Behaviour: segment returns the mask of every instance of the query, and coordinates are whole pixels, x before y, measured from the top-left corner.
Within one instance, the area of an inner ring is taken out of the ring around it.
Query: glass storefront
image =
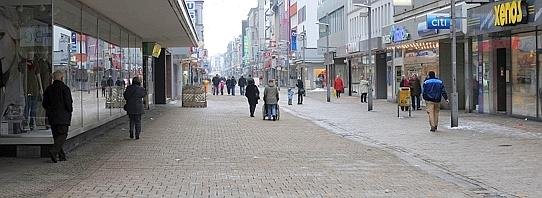
[[[369,59],[367,55],[360,55],[362,56],[357,56],[352,58],[351,62],[352,66],[352,83],[353,93],[358,94],[359,94],[360,87],[360,83],[362,79],[369,80],[372,75],[373,71],[369,65]],[[374,64],[374,54],[373,57],[372,55],[373,59],[373,66]]]
[[[491,113],[502,112],[517,116],[540,118],[542,110],[541,91],[542,76],[540,75],[541,59],[540,52],[542,48],[541,40],[542,32],[538,31],[525,31],[525,32],[513,34],[506,32],[497,35],[485,35],[473,37],[472,58],[474,66],[473,78],[476,87],[478,91],[473,93],[477,98],[478,112],[483,113]]]
[[[511,74],[512,96],[512,114],[519,115],[523,115],[533,117],[537,117],[537,85],[536,76],[537,72],[536,70],[537,66],[536,51],[536,36],[535,32],[531,32],[527,33],[524,33],[512,35],[511,40],[512,41],[511,46],[512,53],[511,54],[512,63]]]
[[[404,65],[404,70],[403,74],[408,78],[415,74],[419,77],[422,82],[424,81],[430,71],[434,71],[438,77],[439,73],[439,46],[438,42],[429,42],[425,43],[416,43],[417,47],[405,49],[403,61]]]
[[[0,5],[0,56],[2,68],[2,75],[0,91],[2,97],[0,101],[1,111],[1,122],[0,131],[2,136],[9,136],[15,133],[22,137],[26,134],[49,134],[44,111],[41,104],[43,90],[52,82],[51,74],[55,71],[63,71],[65,75],[65,83],[71,88],[74,108],[72,119],[71,129],[76,129],[93,125],[123,115],[122,107],[124,102],[122,95],[124,88],[131,82],[131,78],[137,76],[142,77],[142,39],[115,23],[110,21],[77,2],[64,0],[49,0],[38,6],[34,1],[31,6],[18,2],[13,5]]]

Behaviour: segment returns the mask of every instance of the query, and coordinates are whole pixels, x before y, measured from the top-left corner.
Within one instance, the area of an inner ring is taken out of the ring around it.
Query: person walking
[[[300,105],[303,104],[303,99],[305,92],[304,84],[302,80],[298,78],[296,86],[298,89],[298,93],[297,91],[298,97],[298,103],[296,104]]]
[[[232,82],[231,84],[231,79],[226,79],[225,83],[226,81],[227,94],[230,95],[231,94],[230,89],[231,91]]]
[[[230,83],[231,87],[230,85],[231,95],[234,96],[235,96],[235,87],[237,84],[237,82],[234,76],[231,76],[230,81]]]
[[[221,95],[224,95],[224,90],[223,92],[226,82],[225,84],[225,80],[220,80],[219,84],[220,92]],[[217,94],[218,96],[218,93]]]
[[[143,102],[143,98],[146,94],[145,88],[141,87],[141,80],[137,77],[132,78],[132,84],[127,87],[123,95],[126,102],[124,109],[127,113],[129,117],[130,123],[129,134],[131,139],[134,138],[134,131],[135,133],[135,139],[139,139],[141,131],[141,118],[144,111]]]
[[[240,88],[240,94],[241,96],[245,95],[245,86],[247,86],[247,79],[244,78],[244,76],[241,76],[238,81],[238,85]]]
[[[272,79],[268,81],[268,84],[264,90],[264,103],[266,107],[267,117],[270,121],[271,120],[275,121],[277,117],[277,106],[279,99],[279,91],[275,84],[275,81]]]
[[[102,97],[106,97],[107,80],[108,79],[104,76],[103,76],[101,81],[100,84],[102,92]]]
[[[339,76],[341,75],[337,75],[334,82],[334,88],[336,93],[336,97],[339,98],[340,98],[341,93],[345,92],[344,91],[344,83],[341,77]]]
[[[258,105],[258,100],[260,99],[259,94],[259,90],[257,86],[256,87],[255,82],[253,79],[249,79],[247,83],[248,83],[248,87],[247,85],[245,95],[247,97],[249,105],[250,117],[254,117],[254,113],[256,108],[257,103]]]
[[[400,88],[410,88],[410,83],[408,79],[407,79],[405,75],[402,75],[400,84]],[[408,107],[402,106],[401,105],[401,110],[404,111],[408,111]]]
[[[423,84],[423,97],[426,102],[426,110],[428,114],[430,126],[431,127],[430,131],[433,132],[437,131],[440,106],[441,99],[444,98],[448,104],[448,98],[443,82],[437,78],[434,71],[430,71],[428,77]]]
[[[219,93],[219,91],[220,77],[217,73],[212,79],[213,89],[213,95],[218,95]]]
[[[412,106],[413,110],[421,110],[420,103],[421,87],[421,83],[418,77],[417,78],[417,74],[413,74],[410,80],[409,79],[411,98]]]
[[[361,99],[361,103],[367,103],[367,98],[369,87],[369,81],[362,76],[360,78],[360,89]]]
[[[48,153],[53,163],[57,163],[57,154],[60,161],[66,161],[66,155],[63,149],[63,146],[67,138],[69,127],[71,123],[73,108],[73,102],[70,89],[64,82],[64,74],[58,70],[53,73],[53,83],[44,90],[42,105],[46,112],[49,124],[50,124],[54,142],[53,146]]]

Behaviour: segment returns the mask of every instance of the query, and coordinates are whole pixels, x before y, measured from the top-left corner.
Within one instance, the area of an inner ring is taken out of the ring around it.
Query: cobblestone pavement
[[[333,98],[331,103],[326,103],[324,92],[311,93],[306,97],[304,105],[283,106],[286,111],[313,121],[318,124],[331,130],[340,135],[368,145],[373,145],[396,155],[418,166],[422,169],[461,186],[471,189],[477,189],[478,193],[490,196],[527,197],[542,197],[542,153],[542,123],[502,116],[474,114],[461,114],[459,128],[451,128],[449,111],[441,111],[440,127],[437,133],[430,133],[426,111],[413,111],[411,118],[405,112],[398,118],[396,104],[378,100],[374,104],[374,111],[368,113],[366,104],[361,104],[358,97],[344,97],[340,99]]]
[[[0,164],[0,197],[214,197],[477,197],[484,196],[476,190],[456,184],[450,180],[435,175],[409,162],[407,158],[400,158],[383,149],[359,143],[332,133],[310,121],[286,113],[287,109],[298,111],[284,104],[280,121],[274,122],[248,117],[248,106],[242,96],[211,96],[208,108],[190,109],[173,106],[161,106],[144,117],[144,131],[140,140],[129,140],[124,125],[112,128],[105,134],[69,153],[69,161],[56,164],[49,163],[47,159],[24,159],[2,158]],[[303,106],[307,110],[320,104],[316,101],[307,102],[316,104]]]

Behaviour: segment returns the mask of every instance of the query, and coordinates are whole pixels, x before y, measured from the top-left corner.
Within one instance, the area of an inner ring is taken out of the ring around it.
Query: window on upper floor
[[[298,12],[298,23],[302,23],[306,21],[306,6],[303,6]]]

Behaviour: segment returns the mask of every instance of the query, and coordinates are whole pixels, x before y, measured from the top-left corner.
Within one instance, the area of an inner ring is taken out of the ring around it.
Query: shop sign
[[[409,39],[410,38],[410,34],[408,32],[404,27],[400,26],[396,27],[392,27],[390,35],[392,35],[392,36],[391,40],[395,43],[405,41]]]
[[[430,29],[450,29],[451,22],[451,18],[450,17],[448,14],[429,14],[431,15],[427,15],[426,22],[427,28]]]
[[[384,44],[388,44],[392,43],[392,36],[390,35],[384,35],[382,38]]]
[[[297,34],[296,30],[292,30],[291,33],[291,42],[290,40],[291,50],[293,51],[297,51]]]
[[[520,0],[514,0],[512,1],[498,4],[493,7],[495,18],[494,26],[509,26],[523,23],[527,23],[528,17],[527,4]]]
[[[432,29],[428,28],[428,24],[424,22],[420,23],[419,23],[417,28],[417,32],[420,37],[423,37],[431,35],[438,34],[438,29]]]

